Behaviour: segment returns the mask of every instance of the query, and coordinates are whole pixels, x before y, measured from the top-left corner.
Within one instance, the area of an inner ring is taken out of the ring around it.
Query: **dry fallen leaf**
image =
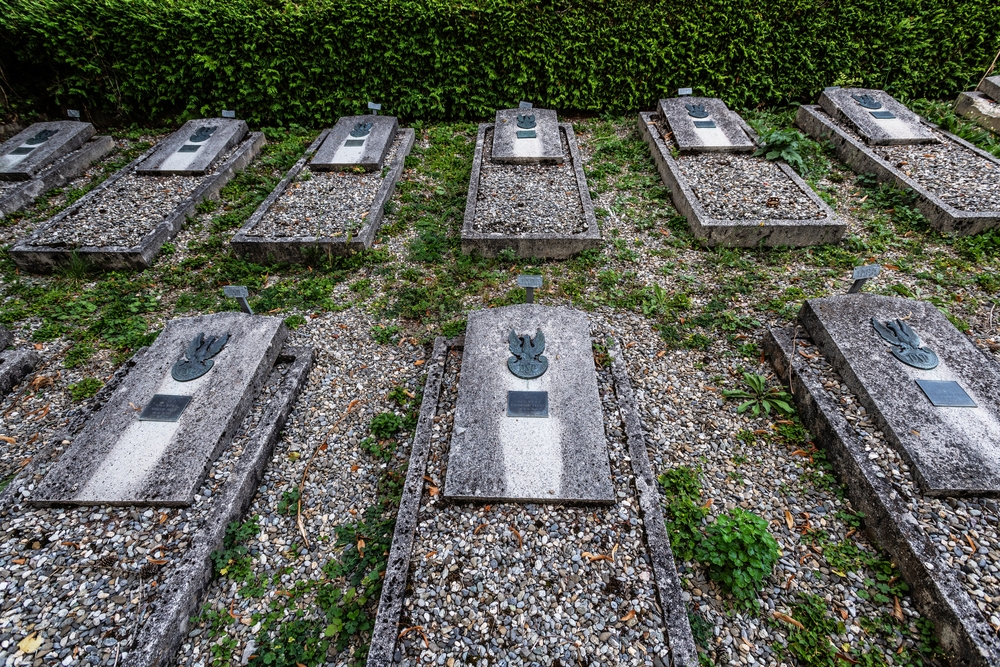
[[[794,527],[794,519],[791,513],[786,509],[784,511],[786,524],[791,531]]]
[[[660,350],[656,355],[657,358],[661,358],[667,353],[663,350]]]
[[[429,488],[429,493],[431,497],[436,496],[439,492],[439,487],[432,486],[430,487]]]
[[[512,525],[510,529],[517,539],[519,544],[519,548],[523,548],[523,541],[521,536],[518,530]]]
[[[635,618],[636,614],[634,609],[631,609],[627,614],[620,619],[621,622],[627,622]]]
[[[837,652],[835,656],[851,664],[857,664],[860,662],[852,658],[841,652]]]
[[[355,464],[353,464],[350,469],[350,470],[352,473],[357,471],[360,467],[359,465]]]
[[[436,550],[428,552],[425,556],[425,559],[429,559],[436,555],[437,554]]]
[[[613,558],[607,555],[597,554],[589,552],[584,552],[580,555],[584,558],[586,558],[592,563],[598,561],[604,560],[613,562]]]
[[[838,611],[842,618],[842,619],[846,621],[848,617],[848,612],[844,609],[839,607]]]
[[[474,530],[473,534],[476,535],[479,531],[488,526],[488,524],[486,523],[482,523],[475,529]]]
[[[147,560],[152,564],[157,565],[163,565],[167,564],[168,561],[164,559],[155,559],[148,557],[147,556]]]
[[[43,642],[37,631],[36,631],[26,637],[19,642],[18,645],[19,650],[26,654],[30,654],[36,652]]]
[[[357,547],[360,555],[363,558],[364,554],[365,543],[363,539],[359,539],[357,543]]]
[[[0,441],[6,442],[10,444],[16,444],[16,438],[8,436],[0,436]]]
[[[898,597],[894,595],[894,601],[893,610],[890,614],[899,621],[904,623],[905,619]]]
[[[772,613],[773,617],[779,620],[789,623],[793,625],[799,629],[804,629],[804,625],[790,616],[776,611]]]

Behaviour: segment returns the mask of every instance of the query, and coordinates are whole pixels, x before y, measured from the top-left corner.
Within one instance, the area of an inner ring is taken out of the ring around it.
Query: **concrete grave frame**
[[[111,136],[102,135],[94,137],[79,148],[59,158],[52,164],[36,173],[34,177],[7,191],[0,199],[0,219],[32,203],[40,196],[52,188],[61,186],[82,175],[91,164],[103,157],[113,150],[114,142]]]
[[[214,576],[210,553],[222,548],[226,528],[232,521],[239,521],[250,507],[284,425],[300,392],[306,383],[316,354],[312,347],[284,347],[276,362],[289,365],[283,370],[273,369],[272,374],[276,388],[259,421],[249,437],[232,475],[215,495],[218,502],[204,521],[201,530],[193,534],[190,547],[172,567],[172,571],[158,588],[159,604],[138,630],[132,649],[123,658],[121,664],[130,667],[166,667],[173,664],[173,657],[190,630],[190,618],[196,614],[203,596]],[[49,442],[0,494],[0,513],[7,510],[41,465],[56,454],[54,445],[67,436],[74,425],[78,426],[99,409],[92,406],[72,415],[66,429],[50,438]],[[143,348],[123,366],[92,401],[96,403],[109,396],[126,376],[129,369],[137,365],[147,348]]]
[[[449,339],[438,337],[434,343],[418,421],[410,454],[409,465],[400,503],[367,661],[367,667],[389,667],[394,664],[394,655],[400,631],[398,627],[405,598],[415,531],[425,488],[424,478],[447,356],[453,350],[464,351],[464,337]],[[625,363],[623,351],[617,341],[609,348],[616,396],[624,423],[628,447],[645,534],[671,654],[670,664],[679,667],[697,667],[699,660],[688,618],[687,608],[681,597],[681,587],[663,518],[660,494],[651,469],[645,443],[644,428],[633,394]]]
[[[13,335],[6,327],[0,326],[0,396],[4,396],[28,374],[36,367],[40,360],[40,356],[35,350],[28,347],[11,350],[5,349],[13,343]]]
[[[763,340],[764,352],[778,377],[789,385],[798,414],[817,442],[826,452],[854,507],[865,514],[865,529],[870,539],[892,557],[912,591],[915,605],[920,613],[934,622],[936,635],[949,656],[951,664],[973,667],[987,667],[1000,664],[1000,641],[961,583],[939,556],[936,546],[922,530],[896,489],[874,462],[870,461],[864,443],[857,437],[816,374],[795,352],[796,340],[803,340],[806,334],[798,327],[768,329]]]
[[[797,247],[839,242],[846,232],[847,226],[821,198],[783,161],[777,161],[778,167],[811,201],[828,214],[824,219],[750,221],[712,218],[700,203],[656,126],[659,115],[651,112],[640,112],[638,122],[640,134],[649,146],[661,178],[670,191],[674,205],[686,219],[694,236],[712,246],[748,247],[785,245]],[[732,115],[754,143],[758,138],[757,134],[736,114]]]
[[[877,155],[869,146],[843,129],[818,105],[804,105],[799,107],[796,117],[796,124],[814,139],[832,141],[836,156],[857,173],[874,173],[878,181],[915,192],[917,196],[916,205],[934,228],[942,232],[952,232],[960,236],[976,234],[1000,224],[1000,211],[962,211],[948,204],[925,189],[913,179],[907,176],[898,168]],[[1000,160],[966,141],[924,120],[924,124],[940,132],[949,139],[1000,167]]]
[[[235,152],[197,187],[187,200],[177,206],[134,247],[114,246],[99,247],[87,246],[74,249],[30,245],[21,240],[10,249],[11,257],[21,269],[36,273],[47,273],[71,263],[77,257],[90,264],[105,270],[142,270],[149,267],[164,244],[174,238],[183,226],[188,216],[194,215],[197,205],[206,199],[217,199],[222,188],[254,159],[266,142],[262,132],[252,132],[238,147]],[[156,145],[96,187],[72,206],[64,210],[39,227],[32,235],[44,237],[46,231],[129,173],[156,150]]]
[[[989,130],[1000,133],[1000,99],[992,97],[984,92],[980,91],[961,92],[955,106],[956,113],[972,120]]]
[[[476,250],[485,257],[496,257],[502,250],[512,249],[521,257],[565,259],[585,250],[600,247],[601,235],[583,168],[581,156],[571,122],[557,125],[566,135],[580,199],[588,230],[579,234],[539,233],[528,233],[517,235],[491,234],[475,231],[474,226],[486,131],[495,127],[491,122],[479,125],[461,236],[462,253],[467,255]]]
[[[271,238],[252,236],[248,233],[259,223],[303,169],[332,130],[324,130],[236,234],[230,244],[236,254],[256,262],[304,262],[317,255],[335,254],[344,255],[370,248],[383,220],[385,204],[390,200],[405,167],[405,159],[415,142],[415,131],[411,128],[402,128],[396,133],[401,142],[394,161],[384,179],[365,219],[366,223],[357,234],[350,237],[328,237],[306,236]]]

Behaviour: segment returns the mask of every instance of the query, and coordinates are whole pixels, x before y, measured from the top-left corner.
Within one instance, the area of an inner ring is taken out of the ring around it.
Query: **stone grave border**
[[[669,148],[658,131],[651,130],[660,114],[652,112],[640,112],[638,122],[640,135],[649,146],[662,180],[670,191],[674,205],[687,220],[692,234],[710,246],[746,247],[769,246],[791,246],[796,247],[837,243],[846,234],[847,225],[804,181],[789,165],[782,161],[775,162],[783,173],[814,203],[827,212],[827,217],[823,219],[792,220],[788,219],[762,220],[756,223],[752,221],[713,218],[704,209],[679,167]],[[759,137],[744,120],[733,112],[736,120],[754,143]],[[711,153],[716,156],[741,155],[733,153]]]
[[[949,654],[952,663],[980,667],[1000,664],[1000,645],[993,631],[960,582],[938,558],[938,551],[901,500],[899,494],[877,466],[869,460],[862,441],[852,431],[847,421],[815,375],[794,353],[795,338],[808,339],[801,327],[769,328],[763,339],[764,352],[780,380],[789,385],[798,414],[819,445],[825,450],[842,483],[846,485],[851,503],[866,516],[864,524],[868,536],[893,558],[913,592],[914,603],[920,613],[934,621],[938,639]]]
[[[917,195],[917,206],[933,227],[942,232],[953,232],[959,236],[972,235],[1000,225],[1000,211],[963,211],[953,207],[922,187],[918,182],[907,176],[899,169],[879,156],[860,139],[856,138],[842,128],[817,105],[802,105],[796,115],[796,124],[816,140],[829,140],[833,143],[836,156],[848,165],[856,173],[874,173],[879,182],[888,183],[898,188],[913,190]],[[936,130],[952,141],[970,150],[1000,167],[1000,160],[957,136],[943,130],[938,126],[921,119],[924,124]]]
[[[527,233],[515,235],[491,234],[474,231],[474,224],[480,179],[484,157],[484,145],[486,131],[495,127],[495,123],[484,123],[479,125],[461,236],[462,254],[469,254],[475,250],[485,257],[495,257],[504,249],[514,249],[519,257],[566,259],[585,250],[600,247],[602,240],[601,235],[583,168],[582,160],[572,124],[559,122],[557,127],[566,134],[572,164],[585,219],[588,226],[586,231],[579,234],[547,233]],[[516,165],[533,167],[538,165]]]
[[[165,667],[171,664],[174,656],[189,631],[189,623],[214,575],[210,554],[222,546],[225,530],[229,523],[241,519],[251,505],[284,425],[308,379],[316,354],[313,347],[283,347],[275,363],[290,363],[247,443],[234,471],[216,497],[220,500],[205,518],[203,530],[193,535],[191,545],[163,584],[157,588],[159,601],[156,609],[144,623],[132,642],[133,648],[122,660],[123,667]],[[41,449],[0,494],[0,513],[8,510],[26,482],[42,464],[51,462],[57,443],[99,411],[104,402],[137,364],[148,348],[143,348],[119,369],[88,406],[71,414],[67,425],[50,439],[50,444]]]
[[[1000,101],[995,100],[982,91],[960,92],[955,105],[956,113],[975,122],[992,132],[1000,133]],[[989,105],[995,105],[991,109]]]
[[[316,255],[345,255],[370,248],[383,220],[385,204],[390,200],[405,167],[405,158],[409,155],[415,140],[415,131],[411,128],[399,128],[396,136],[401,139],[400,147],[381,184],[367,216],[365,226],[360,229],[356,235],[339,237],[295,236],[275,238],[271,237],[252,236],[248,233],[259,223],[288,187],[307,165],[309,161],[332,130],[328,128],[322,132],[235,235],[229,243],[236,255],[260,262],[300,262],[307,261]],[[321,174],[340,173],[346,170],[337,170],[333,172],[316,172]]]
[[[179,204],[134,247],[114,246],[97,247],[87,246],[70,250],[56,247],[28,245],[24,239],[16,243],[9,251],[13,260],[21,269],[36,273],[46,273],[72,262],[77,257],[104,270],[142,270],[150,266],[164,244],[175,237],[188,217],[194,215],[198,204],[207,199],[216,199],[224,186],[239,172],[248,166],[266,143],[263,132],[251,132],[236,148],[234,153],[212,174],[202,177],[190,177],[205,179],[186,200]],[[158,143],[93,189],[72,206],[68,207],[36,229],[28,238],[41,235],[126,175],[134,172],[135,168],[158,148]]]
[[[451,350],[464,350],[464,336],[450,339],[436,337],[428,368],[420,414],[409,458],[409,466],[400,502],[366,667],[390,667],[394,662],[395,650],[399,635],[399,623],[406,592],[413,542],[425,485],[424,478],[443,377],[448,355]],[[609,349],[616,397],[625,427],[628,447],[645,534],[671,656],[670,664],[679,667],[698,667],[698,655],[689,622],[687,608],[681,597],[681,586],[665,527],[661,497],[650,466],[640,414],[636,405],[621,348],[616,339]]]
[[[115,146],[112,137],[104,135],[94,137],[75,150],[61,157],[47,167],[39,171],[35,176],[13,188],[0,198],[0,219],[32,203],[41,195],[53,188],[63,185],[69,181],[82,175],[91,164],[108,154]]]
[[[0,351],[0,356],[5,357],[4,365],[0,371],[0,396],[5,396],[30,373],[34,370],[40,360],[40,356],[35,350],[27,347],[6,351]]]

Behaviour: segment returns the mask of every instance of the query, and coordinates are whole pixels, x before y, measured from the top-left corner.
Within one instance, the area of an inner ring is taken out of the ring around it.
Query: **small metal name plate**
[[[186,144],[177,149],[179,153],[193,153],[198,151],[201,147],[200,145]]]
[[[543,277],[539,275],[527,274],[522,274],[518,276],[517,281],[518,286],[525,288],[541,288],[543,285]]]
[[[715,122],[711,120],[705,121],[694,121],[694,127],[701,129],[712,129],[716,128]]]
[[[957,382],[953,381],[921,380],[915,381],[934,406],[941,407],[979,407]]]
[[[507,391],[507,417],[546,418],[549,416],[547,391]]]
[[[877,119],[892,119],[896,118],[894,114],[889,111],[884,110],[882,111],[871,111],[870,114],[873,117]]]
[[[520,130],[516,132],[516,137],[520,139],[533,138],[537,138],[536,130]]]
[[[366,140],[363,139],[347,139],[344,145],[347,147],[354,147],[363,146]]]
[[[693,88],[679,88],[677,92],[677,96],[693,96]]]
[[[853,269],[853,280],[870,279],[876,277],[880,274],[881,268],[880,264],[874,264],[870,265],[858,266]]]
[[[139,415],[139,421],[176,422],[191,401],[192,396],[155,394]]]
[[[35,150],[35,147],[27,146],[24,146],[17,148],[9,153],[12,155],[25,155],[30,153]]]

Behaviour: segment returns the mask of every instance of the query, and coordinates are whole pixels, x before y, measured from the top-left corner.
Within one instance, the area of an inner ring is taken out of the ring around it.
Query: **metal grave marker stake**
[[[232,119],[236,117],[236,112],[233,110],[223,110],[221,114],[223,118],[227,118]]]
[[[549,418],[548,391],[517,391],[507,390],[507,417]]]
[[[678,97],[689,96],[693,95],[693,88],[680,88],[677,92]]]
[[[177,422],[191,400],[192,396],[159,394],[155,393],[137,418],[142,421]]]
[[[924,380],[916,380],[916,383],[935,407],[979,407],[962,387],[956,381]]]
[[[244,286],[236,286],[230,285],[224,287],[224,293],[227,297],[236,299],[241,307],[242,312],[252,315],[253,312],[248,302],[248,289]]]
[[[81,115],[79,110],[67,110],[67,117],[76,121],[80,121]]]
[[[382,106],[381,104],[368,101],[367,108],[371,111],[372,115],[378,115],[378,112],[381,110]]]
[[[519,101],[519,108],[522,109],[529,109],[533,108],[533,103],[525,101],[521,101],[520,103]]]
[[[534,289],[540,289],[543,285],[543,276],[522,274],[518,276],[517,282],[518,286],[524,288],[526,291],[526,303],[530,304],[534,302]]]
[[[877,277],[880,274],[881,266],[877,264],[869,265],[855,267],[853,271],[853,279],[854,281],[847,294],[852,294],[860,292],[867,280]]]

